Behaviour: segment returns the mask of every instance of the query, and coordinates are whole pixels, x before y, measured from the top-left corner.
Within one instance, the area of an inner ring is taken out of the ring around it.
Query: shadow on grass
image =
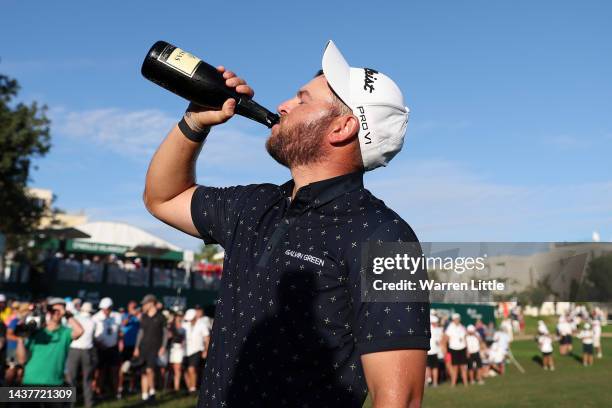
[[[541,356],[539,355],[534,355],[531,360],[542,367],[543,367],[543,360]]]
[[[577,354],[576,355],[573,351],[569,353],[568,356],[570,356],[575,360],[581,364],[582,364],[582,356]]]

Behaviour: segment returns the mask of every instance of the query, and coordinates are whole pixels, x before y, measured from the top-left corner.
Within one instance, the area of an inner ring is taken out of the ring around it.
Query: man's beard
[[[266,148],[268,152],[278,163],[289,168],[296,166],[308,165],[322,161],[326,157],[326,153],[323,144],[327,129],[335,117],[334,112],[328,112],[322,117],[306,122],[296,124],[290,127],[286,126],[283,127],[282,120],[277,134],[269,137],[266,143]]]

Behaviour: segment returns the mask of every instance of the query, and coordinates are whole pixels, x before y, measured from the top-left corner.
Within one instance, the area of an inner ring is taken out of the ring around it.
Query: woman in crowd
[[[169,361],[172,367],[173,373],[173,379],[174,391],[178,392],[180,389],[182,374],[182,366],[185,355],[184,348],[185,350],[185,330],[183,327],[183,320],[184,314],[180,311],[173,315],[173,319],[170,324],[169,331],[169,340],[170,344],[169,353]]]

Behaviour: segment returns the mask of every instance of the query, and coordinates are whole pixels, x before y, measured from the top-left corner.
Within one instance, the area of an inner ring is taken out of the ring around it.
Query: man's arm
[[[444,333],[441,340],[440,345],[443,352],[445,355],[448,351],[448,346],[449,338],[447,334],[445,333]]]
[[[141,342],[144,336],[144,332],[142,328],[139,328],[139,330],[137,336],[136,342],[133,354],[135,358],[139,357],[140,352],[140,348]]]
[[[24,339],[21,337],[17,337],[16,358],[18,364],[22,365],[22,366],[26,364],[28,358],[27,353],[27,351],[24,343]]]
[[[423,395],[426,360],[426,350],[394,350],[388,351],[364,354],[361,358],[367,383],[373,404],[373,408],[405,408],[420,407]]]
[[[160,349],[159,348],[158,353],[161,357],[161,355],[165,354],[166,349],[168,340],[168,333],[169,331],[165,325],[162,334],[162,341]]]
[[[210,336],[208,335],[204,337],[204,349],[202,353],[202,358],[207,358],[208,349],[210,340]]]
[[[72,329],[71,332],[71,338],[74,340],[78,339],[82,334],[83,334],[84,330],[81,324],[72,316],[70,316],[67,320],[68,326]]]
[[[196,187],[195,164],[203,144],[191,141],[183,135],[176,124],[157,150],[152,159],[147,172],[143,200],[147,209],[151,214],[165,223],[193,236],[199,237],[200,235],[191,218],[191,200]],[[209,110],[191,103],[185,115],[185,119],[190,128],[195,131],[226,122],[233,116],[236,102],[234,99],[228,99],[224,104],[221,110]],[[253,97],[253,91],[243,80],[230,71],[226,71],[223,67],[218,67],[219,72],[222,72],[228,87],[234,87],[237,92]]]

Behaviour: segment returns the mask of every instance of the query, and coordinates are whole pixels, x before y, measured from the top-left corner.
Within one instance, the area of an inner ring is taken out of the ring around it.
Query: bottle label
[[[179,48],[169,45],[164,48],[158,58],[159,61],[177,70],[191,78],[194,74],[198,66],[201,62],[201,60],[195,56]]]

